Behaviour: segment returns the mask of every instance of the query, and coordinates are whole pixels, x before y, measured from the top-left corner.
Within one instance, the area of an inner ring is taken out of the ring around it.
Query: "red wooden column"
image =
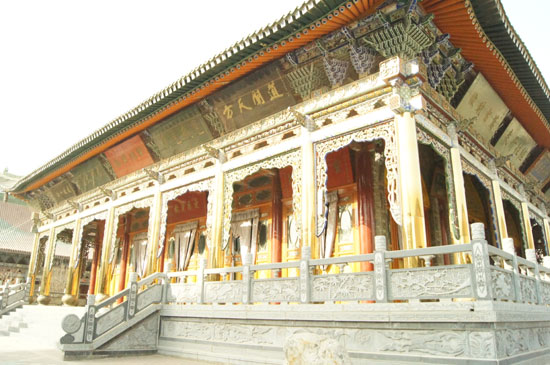
[[[97,233],[95,241],[93,258],[92,261],[90,277],[90,282],[88,294],[95,294],[95,288],[97,272],[98,264],[101,252],[104,231],[105,221],[100,221],[97,225]]]
[[[282,258],[282,243],[283,225],[282,202],[282,193],[280,179],[279,169],[274,169],[272,199],[272,213],[271,236],[271,259],[272,263],[281,262]],[[281,276],[280,270],[276,276]]]
[[[365,254],[372,253],[374,248],[374,193],[372,165],[370,155],[366,145],[359,145],[355,152],[355,165],[357,192],[358,218],[359,226],[360,248],[360,254]],[[361,262],[361,271],[372,271],[373,267],[372,263],[366,262]]]
[[[127,213],[125,221],[124,228],[123,246],[121,258],[120,274],[118,286],[118,292],[119,292],[125,289],[126,281],[126,272],[128,264],[129,249],[130,243],[130,239],[131,217],[131,213]],[[120,298],[119,302],[122,302],[122,298]]]

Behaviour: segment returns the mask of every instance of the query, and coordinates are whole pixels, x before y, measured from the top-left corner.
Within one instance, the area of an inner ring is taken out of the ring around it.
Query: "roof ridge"
[[[317,4],[326,0],[307,0],[292,10],[275,20],[270,24],[250,34],[239,41],[234,43],[221,52],[215,55],[166,87],[158,91],[135,107],[120,115],[103,126],[95,130],[87,136],[71,146],[63,152],[49,161],[20,179],[11,189],[13,192],[30,179],[41,173],[57,163],[75,151],[101,135],[140,113],[157,102],[162,100],[212,68],[220,64],[228,58],[244,49],[247,42],[254,43],[260,39],[271,34],[275,25],[285,22],[286,27],[288,19],[295,20],[305,13],[306,9],[311,9]],[[339,3],[344,3],[347,1],[339,1]],[[263,37],[257,37],[260,33]]]

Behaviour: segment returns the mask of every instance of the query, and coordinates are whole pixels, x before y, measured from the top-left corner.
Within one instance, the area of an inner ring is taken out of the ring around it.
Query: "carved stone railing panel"
[[[543,304],[550,305],[550,283],[545,281],[541,281],[541,299]]]
[[[508,300],[513,301],[515,298],[513,272],[496,267],[491,267],[491,271],[492,295],[493,298],[499,300]]]
[[[208,179],[197,182],[175,189],[163,193],[161,211],[161,219],[159,235],[159,247],[157,255],[157,258],[163,254],[166,237],[166,227],[168,211],[168,202],[187,192],[195,191],[199,192],[208,191],[207,211],[206,232],[207,240],[209,245],[211,237],[212,217],[212,209],[214,196],[213,187],[213,178]]]
[[[292,200],[293,212],[298,232],[301,232],[301,190],[302,172],[301,155],[300,150],[295,150],[290,152],[279,155],[227,172],[225,176],[224,184],[224,214],[223,237],[222,241],[224,245],[228,242],[231,222],[233,195],[233,184],[263,169],[282,168],[292,166]]]
[[[106,332],[117,325],[121,323],[125,320],[126,316],[126,303],[122,303],[124,304],[119,305],[103,315],[96,320],[95,337],[99,336]]]
[[[240,281],[223,281],[219,282],[205,282],[205,303],[238,303],[242,301],[243,293],[243,283]]]
[[[536,282],[534,277],[528,277],[521,275],[519,277],[520,288],[522,296],[523,301],[535,304],[537,301]]]
[[[295,278],[284,278],[256,280],[252,280],[252,302],[300,302],[300,283],[299,278]]]
[[[151,196],[146,198],[128,203],[115,208],[114,215],[114,220],[115,228],[118,223],[118,220],[121,215],[126,213],[134,209],[150,208],[153,204],[153,197]],[[147,239],[147,243],[146,252],[149,252],[149,246],[151,241],[151,237],[154,215],[150,209],[149,214],[148,226]],[[117,229],[113,229],[112,234],[110,238],[111,246],[111,252],[109,257],[113,258],[116,249],[115,240],[116,242]]]
[[[138,312],[150,305],[162,301],[162,286],[158,285],[153,285],[155,286],[150,287],[137,295],[137,310]]]
[[[406,299],[436,299],[445,298],[474,297],[471,280],[472,274],[470,265],[458,265],[454,266],[391,270],[389,281],[389,299],[393,300]]]
[[[375,299],[374,292],[374,276],[373,272],[366,272],[362,273],[343,274],[329,275],[317,275],[312,277],[311,292],[311,301],[316,302],[328,301],[369,300]]]
[[[7,306],[10,306],[19,301],[23,301],[25,298],[26,293],[25,289],[23,289],[10,294],[7,298]]]
[[[199,301],[201,288],[199,284],[193,283],[195,284],[169,284],[166,299],[167,302],[176,303],[195,303]]]
[[[401,225],[401,206],[398,179],[398,161],[395,128],[393,121],[390,121],[371,126],[354,132],[332,138],[315,144],[316,164],[317,208],[317,226],[319,232],[325,225],[326,218],[324,210],[325,208],[324,201],[327,188],[326,186],[328,174],[328,169],[326,159],[326,155],[342,148],[353,142],[368,142],[383,139],[385,143],[385,147],[384,151],[385,159],[388,195],[388,200],[390,207],[390,211],[395,222]]]

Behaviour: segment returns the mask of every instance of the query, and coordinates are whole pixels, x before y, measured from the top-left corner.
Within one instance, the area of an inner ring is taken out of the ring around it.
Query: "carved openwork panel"
[[[200,288],[199,284],[194,283],[192,284],[172,284],[168,286],[167,296],[166,298],[167,302],[172,303],[195,303],[199,301],[200,292]]]
[[[242,281],[222,281],[220,282],[209,282],[205,283],[205,302],[210,303],[237,303],[242,301],[243,285]]]
[[[520,284],[520,288],[523,300],[525,302],[533,303],[533,304],[537,303],[536,284],[534,278],[520,275],[519,280]]]
[[[74,258],[74,269],[76,269],[80,263],[79,258],[81,253],[82,245],[82,239],[84,228],[86,225],[95,220],[106,220],[107,215],[107,211],[103,211],[103,212],[90,216],[81,219],[80,228],[78,232],[78,238],[76,242],[77,248],[76,254]],[[107,224],[104,228],[106,229]]]
[[[138,312],[150,305],[156,302],[160,302],[162,299],[162,285],[155,285],[142,292],[137,295],[137,310]]]
[[[316,163],[317,209],[317,226],[319,231],[325,226],[326,220],[324,200],[325,200],[328,169],[326,159],[326,155],[342,148],[353,142],[367,142],[382,139],[386,142],[384,151],[387,176],[388,199],[390,206],[390,211],[396,223],[401,224],[401,209],[398,178],[398,161],[395,128],[394,123],[391,121],[383,123],[347,134],[338,136],[315,144]]]
[[[153,201],[153,196],[143,199],[137,200],[115,208],[114,215],[115,228],[117,223],[120,216],[134,209],[148,208],[152,207]],[[148,251],[150,246],[152,229],[153,224],[154,216],[150,210],[148,221],[147,244],[146,250]],[[117,232],[116,227],[112,232],[110,239],[111,245],[111,252],[109,257],[114,257],[114,253],[116,249],[115,244]]]
[[[225,175],[224,186],[224,216],[223,237],[222,241],[224,245],[228,242],[231,222],[233,195],[233,184],[263,169],[282,168],[288,166],[292,166],[292,200],[293,212],[298,232],[301,232],[301,185],[302,178],[301,155],[300,150],[295,150],[290,152],[279,155],[230,171]]]
[[[311,301],[315,302],[328,301],[341,301],[358,300],[370,300],[374,299],[374,285],[373,272],[365,272],[363,273],[329,275],[317,275],[312,277],[311,292]]]
[[[207,212],[206,232],[208,243],[210,245],[212,221],[214,192],[213,191],[213,178],[210,178],[197,182],[163,193],[162,199],[160,228],[159,237],[159,247],[157,255],[157,258],[163,254],[166,237],[166,227],[168,215],[168,202],[187,192],[196,191],[208,191]]]
[[[446,146],[419,127],[416,128],[418,142],[422,144],[431,146],[434,150],[444,161],[445,176],[449,216],[451,222],[453,223],[451,228],[455,237],[460,237],[457,213],[457,208],[453,174],[451,160],[450,151]]]
[[[486,175],[468,162],[463,160],[462,162],[462,166],[463,172],[477,177],[484,187],[489,191],[491,191],[491,179]]]
[[[431,298],[435,299],[444,298],[471,297],[473,296],[470,265],[463,265],[452,267],[437,267],[417,269],[403,269],[390,271],[390,277],[389,281],[390,291],[390,299],[426,299]]]
[[[300,302],[299,292],[300,294],[300,287],[299,278],[288,278],[280,279],[255,280],[252,281],[252,302]]]
[[[123,322],[125,318],[125,311],[126,305],[119,305],[103,315],[97,319],[96,329],[94,337],[99,336],[106,332],[117,325]]]
[[[48,264],[48,270],[51,270],[55,256],[55,252],[57,243],[58,242],[57,235],[63,231],[67,229],[73,230],[73,234],[74,234],[74,230],[76,226],[76,221],[72,221],[74,222],[71,222],[55,228],[54,234],[53,237],[50,237],[50,245],[52,245],[51,251],[51,255],[50,260]]]

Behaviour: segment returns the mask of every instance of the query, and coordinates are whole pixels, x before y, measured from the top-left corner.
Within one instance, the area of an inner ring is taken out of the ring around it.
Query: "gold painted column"
[[[96,281],[96,302],[100,302],[109,296],[107,285],[109,270],[109,259],[111,251],[111,245],[113,245],[112,238],[113,230],[117,228],[115,222],[115,207],[111,206],[109,209],[106,220],[101,253],[101,258],[99,265]]]
[[[55,235],[55,229],[56,228],[52,227],[49,232],[48,243],[44,263],[44,267],[42,276],[41,280],[39,296],[37,300],[39,304],[48,305],[51,299],[49,295],[50,291],[51,271],[51,262],[53,258],[56,238]]]
[[[37,267],[36,268],[38,254],[40,243],[40,233],[36,232],[34,238],[33,243],[33,247],[30,258],[29,263],[29,270],[27,276],[27,280],[31,285],[29,294],[29,298],[32,298],[34,294],[36,277]]]
[[[458,146],[459,146],[458,137],[456,131],[456,127],[452,122],[448,126],[448,133],[452,141],[452,145],[450,149],[451,169],[454,188],[453,194],[455,198],[456,218],[456,222],[458,225],[459,238],[455,236],[452,226],[456,223],[451,220],[451,216],[449,214],[449,222],[451,226],[450,230],[453,244],[466,244],[471,242],[467,205],[465,186],[460,152]],[[458,253],[455,257],[455,263],[460,264],[465,264],[466,262],[465,257]]]
[[[497,225],[497,230],[498,238],[501,243],[499,246],[502,248],[502,240],[508,237],[505,215],[500,186],[498,179],[498,171],[494,160],[491,160],[490,164],[493,171],[494,177],[491,182],[493,198],[495,206],[495,210]]]
[[[530,218],[528,204],[525,200],[521,202],[522,217],[522,221],[524,230],[526,235],[528,247],[526,248],[531,249],[535,249],[534,240]]]
[[[212,218],[212,222],[208,222],[211,226],[211,240],[209,249],[208,264],[208,268],[218,268],[223,267],[223,258],[222,245],[224,213],[224,181],[223,162],[224,158],[219,151],[220,154],[216,163],[216,174],[215,174],[213,190],[208,193],[210,194],[214,194],[212,207],[213,213],[207,212]]]
[[[155,193],[153,200],[153,205],[150,210],[150,214],[153,214],[153,226],[147,228],[151,231],[150,240],[151,240],[147,254],[147,261],[145,273],[145,276],[148,276],[156,272],[158,268],[158,261],[157,257],[159,241],[160,227],[161,223],[162,203],[162,193],[159,188]]]
[[[81,244],[81,236],[80,232],[81,228],[81,220],[79,217],[75,223],[75,227],[73,232],[71,253],[67,275],[65,290],[65,292],[62,298],[62,302],[66,305],[70,305],[72,306],[77,304],[78,287],[81,268],[79,251],[79,247]]]
[[[549,253],[550,255],[550,219],[545,219],[547,218],[543,219],[545,237],[546,241],[546,245],[547,253]]]
[[[314,148],[311,136],[314,127],[314,123],[307,115],[305,118],[305,124],[302,128],[301,133],[302,143],[301,147],[302,165],[302,186],[301,190],[302,198],[301,200],[302,204],[301,230],[302,228],[301,238],[302,240],[301,245],[311,247],[311,255],[313,259],[320,257],[316,238],[315,215],[315,192],[316,194],[315,178],[316,174],[315,169],[315,161]]]
[[[395,121],[397,140],[397,144],[399,163],[399,176],[401,199],[402,223],[401,227],[403,244],[403,249],[413,249],[426,247],[426,237],[425,222],[419,159],[418,147],[416,135],[416,123],[411,113],[407,112],[395,116]],[[418,258],[412,257],[405,259],[405,267],[418,267]]]

